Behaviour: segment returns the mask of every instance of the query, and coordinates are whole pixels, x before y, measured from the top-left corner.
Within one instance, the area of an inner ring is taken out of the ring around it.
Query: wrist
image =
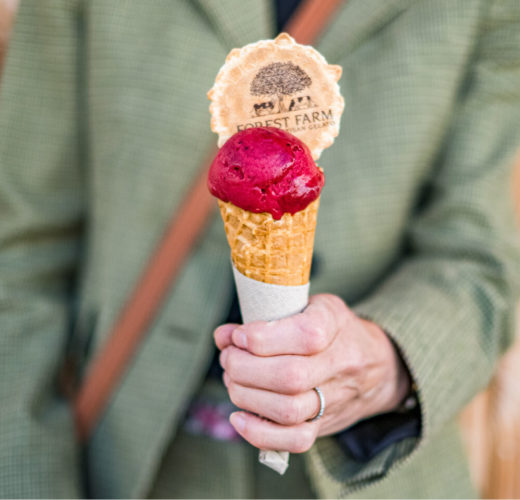
[[[386,366],[385,375],[381,382],[387,386],[384,392],[386,396],[381,402],[380,412],[397,411],[401,411],[407,406],[411,405],[411,398],[416,401],[415,395],[416,389],[409,371],[400,352],[399,348],[392,339],[380,326],[373,322],[365,319],[362,319],[368,329],[380,338],[381,351],[383,362]]]

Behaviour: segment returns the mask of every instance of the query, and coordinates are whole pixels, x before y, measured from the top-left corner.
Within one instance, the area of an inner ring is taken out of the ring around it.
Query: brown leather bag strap
[[[163,239],[151,257],[137,284],[111,330],[106,343],[94,358],[79,389],[74,402],[74,413],[79,439],[84,442],[89,437],[143,338],[182,266],[209,219],[215,205],[214,200],[208,191],[206,182],[210,161],[207,161],[167,229]],[[293,15],[285,30],[295,38],[298,43],[311,44],[323,30],[334,12],[344,0],[305,0]]]
[[[74,413],[78,435],[81,441],[86,440],[91,433],[117,385],[149,327],[183,264],[214,209],[215,203],[207,188],[207,181],[208,168],[203,168],[176,214],[172,219],[162,240],[150,258],[148,264],[112,328],[105,345],[100,350],[93,360],[79,389],[74,402]]]
[[[304,0],[293,14],[284,28],[284,31],[288,33],[300,44],[313,44],[319,37],[331,19],[333,14],[345,0]]]

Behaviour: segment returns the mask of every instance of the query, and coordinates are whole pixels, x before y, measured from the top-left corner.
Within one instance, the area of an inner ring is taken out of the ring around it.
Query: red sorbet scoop
[[[259,127],[240,131],[229,138],[219,151],[210,168],[208,184],[211,193],[224,202],[230,202],[242,209],[257,213],[268,212],[276,219],[280,219],[284,213],[294,214],[304,209],[313,201],[317,199],[324,184],[324,175],[314,162],[307,146],[295,136],[278,128],[266,127]]]

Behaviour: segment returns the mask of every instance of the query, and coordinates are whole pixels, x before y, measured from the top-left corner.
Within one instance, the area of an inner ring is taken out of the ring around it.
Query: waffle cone
[[[275,220],[270,213],[254,213],[240,208],[229,202],[218,201],[234,265],[241,273],[250,278],[262,282],[274,284],[292,286],[305,284],[309,281],[319,198],[302,210],[293,215],[286,213],[279,220]]]

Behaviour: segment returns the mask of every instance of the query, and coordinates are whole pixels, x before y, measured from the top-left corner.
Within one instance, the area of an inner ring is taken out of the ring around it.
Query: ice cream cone
[[[208,188],[218,201],[233,261],[233,271],[243,322],[274,321],[302,312],[308,303],[314,237],[320,193],[324,183],[323,171],[315,164],[323,150],[331,145],[338,133],[344,104],[338,85],[342,70],[340,66],[330,65],[313,47],[298,45],[288,34],[281,34],[274,40],[264,40],[231,51],[209,92],[212,130],[219,135],[218,144],[221,148],[211,166],[208,177]],[[259,461],[283,475],[288,466],[289,455],[287,451],[260,450]]]
[[[293,215],[286,213],[278,220],[274,219],[270,213],[254,213],[240,208],[229,202],[218,201],[227,236],[233,262],[238,271],[249,278],[266,283],[290,286],[305,285],[309,280],[315,231],[319,201],[319,197],[302,210]]]

